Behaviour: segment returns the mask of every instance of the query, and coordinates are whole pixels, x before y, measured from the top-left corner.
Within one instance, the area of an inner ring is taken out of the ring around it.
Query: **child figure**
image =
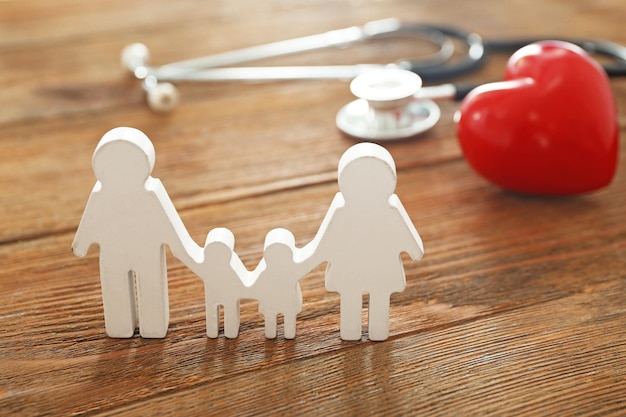
[[[301,253],[295,246],[295,240],[293,234],[286,229],[278,228],[270,231],[266,237],[264,247],[264,256],[253,273],[255,277],[253,287],[253,292],[259,303],[258,311],[264,315],[265,325],[265,334],[268,339],[276,338],[277,330],[277,316],[282,313],[284,322],[284,338],[289,339],[295,338],[296,328],[296,316],[302,309],[302,295],[299,280],[314,267],[305,259],[301,259]]]
[[[165,245],[169,246],[176,257],[187,256],[197,260],[201,257],[200,247],[191,239],[161,182],[150,176],[155,160],[154,147],[148,138],[139,130],[121,127],[107,132],[99,142],[93,155],[92,164],[97,181],[91,193],[71,247],[77,256],[85,256],[92,243],[98,243],[100,251],[100,272],[106,332],[109,337],[124,338],[132,337],[138,324],[143,338],[161,338],[166,335],[169,319],[169,309]]]
[[[219,333],[220,304],[223,308],[224,318],[224,335],[228,338],[237,338],[240,325],[240,299],[247,298],[250,284],[249,273],[234,250],[234,235],[228,228],[215,228],[208,233],[204,249],[204,260],[202,264],[189,259],[185,260],[188,267],[203,280],[205,289],[206,323],[207,336],[211,338],[217,338]]]
[[[314,254],[308,262],[315,263],[328,262],[326,273],[326,290],[340,293],[340,333],[343,340],[357,340],[361,338],[362,295],[369,293],[369,314],[368,323],[370,340],[384,340],[388,338],[390,297],[392,293],[403,291],[406,285],[401,253],[406,251],[414,261],[423,257],[422,241],[398,197],[394,192],[396,184],[395,164],[389,152],[381,146],[371,143],[360,143],[349,148],[340,159],[338,170],[339,191],[335,196],[315,238],[303,250]]]

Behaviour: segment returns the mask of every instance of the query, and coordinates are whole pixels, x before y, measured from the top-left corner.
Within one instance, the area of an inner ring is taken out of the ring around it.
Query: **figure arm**
[[[192,271],[195,275],[204,280],[203,275],[207,274],[203,271],[206,269],[204,265],[204,259],[199,260],[190,255],[185,252],[185,253],[176,252],[172,251],[175,257],[185,264],[186,267]],[[199,256],[204,258],[204,254],[202,248],[198,247]]]
[[[241,260],[236,252],[234,252],[231,258],[230,267],[235,274],[240,280],[243,286],[239,295],[239,299],[258,299],[257,290],[259,289],[254,285],[265,264],[263,260],[261,262],[253,271],[249,271]],[[262,264],[263,266],[259,268]]]
[[[314,238],[307,244],[303,247],[296,250],[294,254],[294,260],[302,269],[304,275],[323,262],[328,262],[330,259],[330,255],[328,252],[328,245],[326,236],[333,218],[336,210],[344,205],[344,200],[341,193],[337,193],[333,199],[327,212]]]
[[[324,262],[321,256],[316,256],[315,249],[315,245],[310,242],[310,243],[301,248],[295,248],[294,255],[295,272],[298,277],[297,280],[299,280],[319,265]]]
[[[258,274],[257,275],[256,270],[250,272],[243,263],[237,253],[233,252],[230,263],[231,268],[235,273],[245,287],[251,287],[256,279]]]
[[[204,254],[203,249],[192,240],[191,243],[180,245],[169,246],[173,255],[178,259],[197,275],[201,276],[201,267],[204,261]]]
[[[72,244],[72,250],[75,255],[81,257],[86,255],[90,246],[98,240],[98,234],[99,218],[98,214],[99,206],[99,197],[100,183],[97,182],[92,191],[88,200]]]
[[[168,223],[162,225],[153,225],[156,227],[164,227],[163,243],[167,244],[174,255],[191,269],[193,264],[202,264],[203,260],[203,249],[192,239],[187,230],[160,180],[150,177],[146,183],[146,189],[152,191],[156,197],[165,215],[164,221]]]
[[[423,243],[408,214],[398,197],[395,194],[390,197],[389,202],[391,206],[395,207],[399,214],[401,219],[401,224],[403,239],[402,238],[403,251],[407,252],[411,258],[416,261],[422,259],[424,252]]]

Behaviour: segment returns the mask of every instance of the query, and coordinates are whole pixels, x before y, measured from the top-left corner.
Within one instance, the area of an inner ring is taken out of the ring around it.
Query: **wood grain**
[[[276,226],[292,230],[301,246],[313,237],[336,190],[337,159],[353,142],[334,128],[334,113],[352,97],[345,83],[332,81],[241,84],[181,85],[182,106],[173,114],[157,115],[146,109],[142,89],[119,68],[119,53],[125,44],[140,40],[150,46],[155,64],[339,28],[391,16],[429,23],[443,22],[490,37],[538,36],[606,38],[626,45],[623,23],[626,9],[620,0],[560,2],[457,2],[393,0],[388,2],[200,1],[0,1],[0,301],[0,415],[546,415],[626,415],[626,153],[622,144],[618,174],[611,186],[589,195],[567,198],[530,198],[501,191],[474,174],[464,160],[457,143],[452,118],[457,104],[442,103],[442,122],[419,140],[385,144],[397,162],[399,181],[397,192],[425,242],[426,256],[418,264],[405,259],[408,289],[392,298],[390,339],[385,342],[341,342],[338,331],[339,298],[324,289],[323,267],[316,268],[302,282],[304,304],[294,341],[264,339],[262,318],[254,301],[243,302],[239,339],[206,338],[202,282],[179,261],[168,255],[171,320],[165,340],[111,339],[105,337],[96,247],[84,258],[74,258],[69,247],[93,183],[90,158],[98,139],[110,128],[126,125],[144,130],[153,141],[158,155],[154,175],[162,180],[193,238],[200,243],[212,227],[229,227],[236,235],[236,249],[249,269],[260,261],[265,233]],[[401,41],[391,45],[380,43],[285,58],[280,64],[390,62],[424,46]],[[507,56],[493,56],[488,65],[462,80],[498,80]],[[623,138],[626,126],[626,80],[612,80]]]

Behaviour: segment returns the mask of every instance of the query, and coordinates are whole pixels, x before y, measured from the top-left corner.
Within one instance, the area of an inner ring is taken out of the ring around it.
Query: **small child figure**
[[[265,323],[265,334],[268,339],[276,339],[277,329],[277,316],[282,313],[284,322],[284,338],[289,339],[295,338],[296,328],[296,316],[302,309],[302,295],[299,280],[311,270],[315,265],[311,265],[306,259],[302,259],[302,252],[295,247],[295,240],[293,234],[286,229],[278,228],[270,231],[266,237],[264,247],[264,256],[254,272],[253,292],[259,303],[258,311],[264,315]]]
[[[224,314],[224,335],[228,338],[236,338],[239,332],[240,322],[240,299],[245,298],[249,291],[250,282],[249,278],[250,274],[234,251],[234,235],[228,228],[215,228],[208,233],[204,249],[204,263],[198,263],[191,259],[184,260],[188,267],[203,280],[205,289],[206,328],[208,337],[217,339],[219,332],[219,324],[220,318],[219,309],[221,304]]]

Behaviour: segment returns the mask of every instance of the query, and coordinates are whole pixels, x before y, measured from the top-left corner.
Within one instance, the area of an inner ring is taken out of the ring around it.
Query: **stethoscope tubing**
[[[546,38],[526,38],[520,39],[493,41],[487,40],[483,41],[483,53],[476,57],[467,57],[458,63],[450,65],[444,70],[418,64],[413,66],[409,63],[401,64],[401,67],[417,73],[425,83],[436,83],[454,78],[460,77],[480,68],[488,59],[489,53],[512,53],[527,45],[544,40]],[[557,40],[577,45],[591,55],[597,55],[609,58],[610,62],[601,65],[608,77],[614,78],[626,76],[626,47],[610,41],[581,39],[561,38]],[[448,98],[459,102],[473,89],[485,82],[480,83],[451,83],[448,88],[449,93],[444,96],[434,96],[434,98]]]
[[[591,55],[596,55],[603,56],[610,59],[610,62],[601,65],[609,77],[621,77],[626,76],[626,47],[611,41],[598,39],[560,38],[555,39],[574,44],[578,46]],[[487,52],[513,52],[529,44],[548,39],[547,38],[524,38],[508,40],[486,40],[484,44]]]
[[[144,45],[133,45],[139,53],[125,51],[125,65],[138,78],[142,80],[147,93],[166,82],[269,81],[284,80],[309,79],[317,80],[326,79],[349,80],[373,70],[392,67],[411,71],[419,75],[425,85],[420,94],[429,99],[441,99],[462,100],[469,92],[480,84],[444,84],[440,86],[431,86],[456,79],[475,71],[484,65],[491,53],[511,53],[524,46],[547,38],[525,38],[506,40],[484,40],[478,34],[461,30],[450,26],[402,22],[394,18],[370,22],[360,27],[353,27],[226,52],[172,63],[156,67],[147,65],[148,52]],[[345,46],[364,41],[376,39],[387,39],[394,37],[412,37],[426,40],[439,47],[435,53],[416,60],[406,59],[390,64],[365,64],[332,66],[266,67],[228,67],[232,65],[268,58],[331,47]],[[626,76],[626,47],[607,40],[556,38],[577,45],[592,55],[600,55],[610,60],[602,65],[608,76],[613,77]],[[465,56],[455,57],[455,43],[464,45]],[[171,89],[175,94],[175,88],[170,85]]]

